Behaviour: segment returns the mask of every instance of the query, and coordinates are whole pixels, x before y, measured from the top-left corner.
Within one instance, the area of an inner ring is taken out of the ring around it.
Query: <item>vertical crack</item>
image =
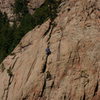
[[[15,64],[13,64],[11,69],[13,69],[19,57],[17,57],[14,63]]]
[[[47,35],[48,32],[49,34],[49,38],[48,36],[47,43],[47,48],[50,48],[50,40],[53,29],[55,26],[54,21],[53,23],[51,19],[51,21],[48,29],[44,35]],[[42,73],[44,73],[45,72],[47,67],[47,63],[49,55],[46,55],[45,63],[44,64],[42,69]],[[51,33],[49,33],[49,32],[50,32]]]
[[[84,92],[83,100],[86,100],[86,96]]]
[[[97,80],[96,87],[95,88],[93,97],[97,94],[99,85]]]
[[[56,23],[54,22],[54,20],[57,17],[57,9],[61,3],[61,0],[54,2],[55,3],[55,7],[53,7],[54,5],[52,6],[52,5],[49,5],[50,8],[50,12],[52,12],[52,14],[50,15],[50,19],[51,21],[50,21],[48,30],[44,33],[43,37],[46,36],[49,33],[49,36],[47,40],[48,43],[47,43],[47,48],[50,48],[50,38],[51,38],[51,33],[52,33],[53,29],[56,26]],[[46,68],[47,68],[47,61],[48,61],[48,57],[49,55],[46,55],[46,60],[45,60],[45,63],[43,67],[42,71],[44,73],[46,71]],[[49,32],[50,32],[50,33]]]
[[[61,46],[61,42],[63,35],[63,31],[62,33],[63,29],[61,27],[61,37],[59,41],[58,48],[57,59],[59,62],[60,58],[60,52]]]
[[[46,58],[45,62],[43,66],[42,73],[44,73],[46,71],[47,63],[48,56],[46,56]]]
[[[10,71],[8,74],[9,76],[8,85],[6,89],[4,89],[4,94],[3,92],[2,100],[3,100],[3,99],[5,95],[5,100],[9,99],[8,98],[9,89],[11,84],[13,80],[14,75],[13,75],[11,71],[14,70],[13,69],[18,59],[17,57],[13,65],[10,67],[9,68],[7,71]]]
[[[85,87],[84,88],[84,93],[80,98],[80,100],[86,100],[86,98]]]
[[[51,23],[50,21],[49,26],[47,30],[44,34],[43,37],[45,37],[47,35],[51,28]]]
[[[11,80],[12,76],[10,76],[8,83],[7,91],[5,100],[9,99],[8,98],[9,88],[11,84]]]
[[[47,48],[50,48],[50,41],[52,32],[55,26],[55,25],[52,20],[51,20],[49,28],[45,34],[45,36],[48,32],[49,34],[49,36],[47,40]],[[47,73],[44,78],[44,82],[40,96],[41,97],[43,97],[46,85]],[[46,56],[45,62],[42,69],[42,73],[45,73],[47,67],[47,63],[49,55],[48,53]]]
[[[44,78],[44,83],[42,89],[40,96],[41,97],[43,97],[43,95],[46,85],[46,78]]]

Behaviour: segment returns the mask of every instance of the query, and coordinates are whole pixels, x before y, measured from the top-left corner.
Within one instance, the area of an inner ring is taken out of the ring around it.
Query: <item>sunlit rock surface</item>
[[[61,3],[61,4],[58,10],[58,15],[56,19],[52,22],[49,20],[44,23],[40,26],[38,26],[26,34],[11,54],[7,57],[5,59],[1,64],[0,71],[0,100],[100,100],[100,0],[66,0]],[[46,55],[45,48],[49,47],[51,51],[51,55]]]

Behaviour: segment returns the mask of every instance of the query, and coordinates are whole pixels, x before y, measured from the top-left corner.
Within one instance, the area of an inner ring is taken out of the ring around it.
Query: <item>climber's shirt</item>
[[[50,48],[46,48],[46,53],[47,55],[51,54]]]

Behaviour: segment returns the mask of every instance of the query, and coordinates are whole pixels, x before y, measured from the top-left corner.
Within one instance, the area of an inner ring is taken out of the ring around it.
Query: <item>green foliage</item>
[[[52,0],[46,0],[42,6],[36,9],[34,14],[33,15],[29,14],[29,12],[27,6],[27,0],[16,0],[14,6],[14,10],[17,15],[19,15],[19,18],[17,19],[21,19],[18,21],[20,21],[20,25],[18,26],[16,25],[16,21],[15,21],[13,26],[10,26],[9,23],[7,16],[5,13],[3,15],[0,11],[0,62],[8,55],[10,54],[15,47],[19,42],[24,35],[29,31],[38,25],[40,25],[48,19],[50,18],[53,21],[57,15],[57,9],[60,3],[60,1]]]
[[[8,49],[10,45],[11,42],[12,44],[11,40],[12,42],[12,36],[11,32],[12,30],[9,25],[9,23],[7,17],[5,13],[3,15],[0,11],[0,62],[3,58],[4,60],[4,57],[6,57],[8,53]]]
[[[6,13],[2,14],[1,10],[0,13],[0,28],[4,26],[2,25],[8,24],[8,21]]]
[[[60,3],[60,2],[55,1],[57,0],[46,0],[44,4],[39,8],[37,8],[33,16],[34,21],[34,25],[38,25],[41,24],[49,18],[52,20],[54,20],[57,15],[57,9]]]
[[[1,72],[4,72],[5,68],[3,62],[0,66]]]
[[[7,72],[10,77],[14,76],[13,75],[11,68],[10,68],[6,70],[8,71]]]
[[[15,0],[14,8],[14,12],[17,14],[21,13],[22,15],[26,15],[24,14],[28,13],[27,2],[27,0]]]

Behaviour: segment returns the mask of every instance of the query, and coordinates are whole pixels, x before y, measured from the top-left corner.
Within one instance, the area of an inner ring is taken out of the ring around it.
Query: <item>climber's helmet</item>
[[[46,48],[46,54],[49,55],[51,54],[50,48]]]

